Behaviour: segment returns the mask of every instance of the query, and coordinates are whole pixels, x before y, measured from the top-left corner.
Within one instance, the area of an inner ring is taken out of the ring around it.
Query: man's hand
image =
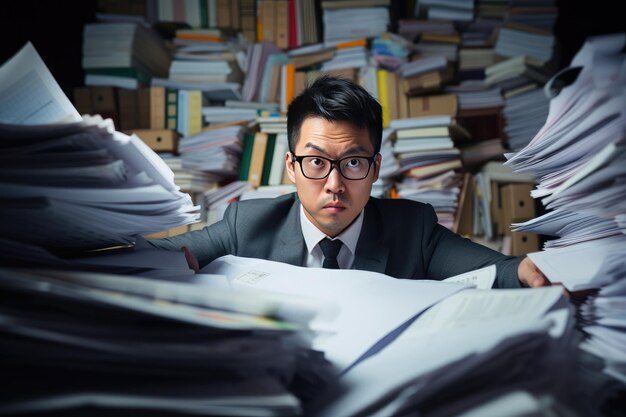
[[[184,254],[189,267],[191,269],[195,272],[198,273],[200,269],[199,267],[199,263],[197,259],[190,250],[186,247],[181,248]]]
[[[518,278],[522,284],[522,285],[530,287],[537,287],[548,286],[552,285],[551,283],[537,267],[527,256],[521,262],[518,267]]]

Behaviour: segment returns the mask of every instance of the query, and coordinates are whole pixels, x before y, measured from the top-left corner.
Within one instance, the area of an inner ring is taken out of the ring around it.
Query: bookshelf
[[[85,25],[96,21],[96,12],[143,16],[154,20],[154,1],[117,2],[93,0],[74,5],[72,15],[54,2],[21,1],[3,15],[4,24],[0,30],[6,32],[0,58],[5,60],[27,40],[32,40],[66,94],[72,98],[76,88],[83,88],[85,75],[81,62],[83,41],[82,32]],[[624,29],[622,24],[610,12],[612,5],[600,4],[589,11],[584,3],[576,2],[557,2],[558,14],[554,27],[556,46],[552,64],[556,69],[566,65],[587,35]],[[393,77],[391,72],[384,75],[395,87],[388,91],[377,90],[381,98],[386,96],[390,103],[386,106],[390,119],[411,116],[431,92],[436,93],[430,100],[440,99],[445,91],[440,87],[458,85],[458,73],[448,68],[437,73],[440,79],[426,78],[419,84],[408,85],[410,78]],[[463,109],[463,103],[457,103],[456,117],[481,143],[498,138],[506,146],[507,136],[502,107],[490,109]],[[158,123],[141,123],[151,111],[139,109],[136,115],[129,115],[121,110],[131,108],[134,102],[141,102],[141,97],[134,97],[126,90],[108,88],[100,86],[97,96],[107,98],[97,102],[102,106],[89,109],[107,115],[111,109],[105,107],[113,101],[119,102],[118,114],[113,115],[117,126],[131,129],[164,128]],[[243,32],[247,38],[260,35],[259,28],[250,23],[251,14],[259,12],[251,1],[241,1],[231,3],[228,17],[218,10],[215,19],[188,19],[191,24],[205,26],[216,24],[226,26],[233,32]],[[315,11],[317,18],[303,25],[307,32],[298,35],[310,43],[324,38],[324,6],[331,3],[317,0],[302,2],[303,7]],[[398,33],[402,26],[401,21],[413,18],[415,2],[402,2],[394,0],[387,2],[377,2],[386,8],[389,17],[388,26],[391,33]],[[258,21],[266,28],[273,24],[285,28],[285,13],[293,13],[287,0],[267,0],[260,3],[262,8],[270,10],[275,19]],[[263,36],[273,41],[288,55],[294,50],[294,32],[266,31]],[[459,38],[431,35],[419,41],[421,54],[430,56],[433,45],[443,40],[455,45]],[[212,185],[206,185],[209,190],[235,179],[238,175],[231,175],[214,181],[204,178]],[[283,97],[292,97],[299,87],[288,84],[288,89],[283,92]],[[356,80],[358,76],[356,71],[335,70]],[[296,70],[293,76],[301,85],[307,80]],[[335,59],[326,50],[319,63]],[[465,167],[465,171],[475,172],[479,165]],[[399,99],[408,93],[407,100]],[[314,76],[314,72],[310,71],[308,77]],[[246,80],[240,79],[242,87]],[[352,2],[353,7],[360,2]],[[371,42],[366,47],[371,50]],[[276,91],[282,90],[278,84]],[[275,99],[280,102],[280,94]]]

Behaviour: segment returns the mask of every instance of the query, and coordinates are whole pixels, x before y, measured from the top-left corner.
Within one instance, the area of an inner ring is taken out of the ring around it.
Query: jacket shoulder
[[[433,208],[430,204],[422,203],[417,201],[405,199],[382,199],[371,197],[369,201],[369,205],[373,206],[386,215],[388,213],[395,213],[399,214],[403,213],[416,212],[423,213],[430,212],[434,212]]]

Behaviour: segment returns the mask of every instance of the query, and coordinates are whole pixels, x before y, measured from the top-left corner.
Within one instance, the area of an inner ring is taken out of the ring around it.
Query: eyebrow
[[[361,146],[355,146],[342,153],[342,155],[339,159],[342,157],[348,156],[360,153],[360,152],[364,153],[368,153],[369,151],[363,147]],[[309,142],[304,145],[305,148],[308,148],[313,149],[323,154],[324,155],[328,156],[328,153],[318,146],[310,142]]]

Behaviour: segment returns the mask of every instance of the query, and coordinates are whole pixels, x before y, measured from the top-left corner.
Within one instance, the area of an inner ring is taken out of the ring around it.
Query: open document
[[[393,331],[440,301],[464,289],[474,287],[460,278],[461,283],[419,280],[396,279],[380,273],[357,270],[335,270],[300,267],[277,262],[228,255],[217,259],[205,267],[202,272],[226,276],[235,287],[245,286],[265,290],[271,290],[287,297],[306,297],[328,306],[325,315],[319,316],[311,322],[311,328],[319,333],[312,346],[324,351],[329,360],[341,370],[345,370]],[[481,273],[469,273],[468,280]],[[483,271],[488,277],[490,268]]]
[[[0,103],[0,123],[26,125],[48,124],[59,122],[80,121],[81,117],[70,101],[65,95],[30,41],[10,60],[0,67],[0,95],[2,99]]]

